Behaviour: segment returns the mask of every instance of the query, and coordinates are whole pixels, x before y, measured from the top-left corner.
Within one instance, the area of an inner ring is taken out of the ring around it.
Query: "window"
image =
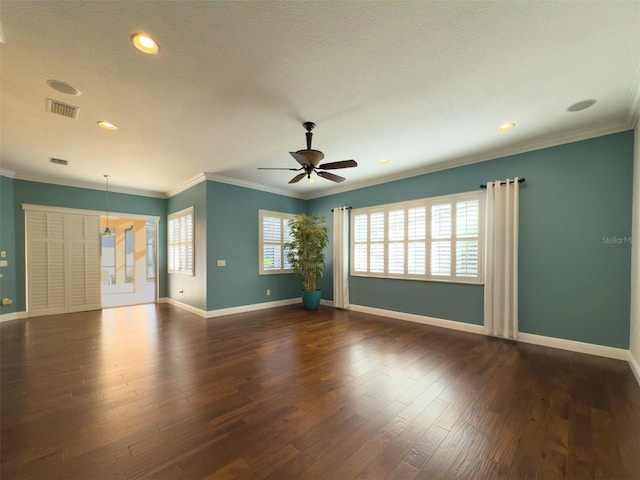
[[[155,280],[156,272],[155,260],[156,258],[156,221],[147,221],[145,226],[146,242],[146,278],[147,282]]]
[[[290,214],[259,210],[259,274],[291,273],[292,269],[287,259],[287,250],[284,245],[290,241],[290,232],[288,222],[296,216]]]
[[[124,229],[125,245],[125,283],[134,283],[134,235],[133,226],[130,226]]]
[[[483,192],[473,192],[352,210],[352,254],[351,275],[422,280],[435,280],[466,283],[482,283],[481,232]]]
[[[102,285],[111,285],[115,284],[116,274],[116,259],[115,240],[117,231],[115,227],[111,227],[112,235],[102,235],[100,236],[102,244]]]
[[[188,208],[169,215],[168,220],[168,272],[181,274],[194,275],[194,207]]]

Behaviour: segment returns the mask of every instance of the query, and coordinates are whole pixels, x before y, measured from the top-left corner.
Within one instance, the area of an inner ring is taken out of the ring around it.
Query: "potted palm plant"
[[[312,310],[317,309],[321,299],[322,293],[317,287],[317,279],[322,276],[325,260],[325,255],[324,251],[328,243],[328,229],[324,218],[315,214],[310,215],[300,214],[293,219],[289,221],[290,233],[290,241],[286,243],[287,253],[287,258],[296,276],[303,283],[303,291],[302,298],[305,309]]]

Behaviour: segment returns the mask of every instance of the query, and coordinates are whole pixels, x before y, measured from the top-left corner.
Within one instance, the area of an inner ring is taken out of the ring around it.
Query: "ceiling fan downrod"
[[[315,128],[316,124],[312,122],[303,122],[303,127],[307,130],[306,134],[306,138],[307,150],[311,150],[312,138],[313,135],[312,130]]]

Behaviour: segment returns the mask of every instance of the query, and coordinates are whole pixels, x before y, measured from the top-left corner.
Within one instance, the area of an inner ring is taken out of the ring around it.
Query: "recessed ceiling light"
[[[576,112],[584,110],[591,107],[592,106],[596,103],[596,99],[590,99],[581,101],[578,102],[573,104],[567,108],[568,113],[569,112]]]
[[[309,178],[308,181],[309,184],[315,184],[316,182],[316,180],[312,178]]]
[[[111,122],[105,120],[101,120],[96,123],[100,126],[100,127],[106,130],[112,130],[110,131],[116,130],[118,129],[117,125],[116,125]]]
[[[498,126],[498,130],[502,132],[510,130],[514,128],[515,127],[515,123],[511,122],[506,122],[508,123],[504,123]]]
[[[135,47],[139,50],[145,53],[150,54],[157,54],[159,50],[159,46],[153,38],[146,34],[140,33],[132,35],[132,42]]]
[[[384,164],[389,163],[389,159],[385,157],[379,159],[379,163]]]
[[[53,89],[59,92],[70,95],[77,96],[81,94],[80,90],[74,86],[68,83],[62,81],[56,80],[47,80],[47,84]]]

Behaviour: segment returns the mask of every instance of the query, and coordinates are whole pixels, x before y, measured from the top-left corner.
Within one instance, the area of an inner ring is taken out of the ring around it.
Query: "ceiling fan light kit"
[[[294,152],[289,152],[296,161],[300,164],[300,168],[282,168],[272,167],[258,168],[264,170],[280,170],[303,171],[290,180],[289,184],[297,183],[305,177],[311,180],[311,174],[315,172],[319,176],[328,180],[339,183],[345,180],[345,178],[326,171],[324,170],[329,170],[356,167],[358,163],[354,160],[346,160],[326,163],[321,165],[318,164],[324,159],[324,152],[311,148],[313,135],[312,130],[315,128],[316,124],[312,122],[304,122],[303,127],[307,130],[306,135],[306,149],[298,150]]]

